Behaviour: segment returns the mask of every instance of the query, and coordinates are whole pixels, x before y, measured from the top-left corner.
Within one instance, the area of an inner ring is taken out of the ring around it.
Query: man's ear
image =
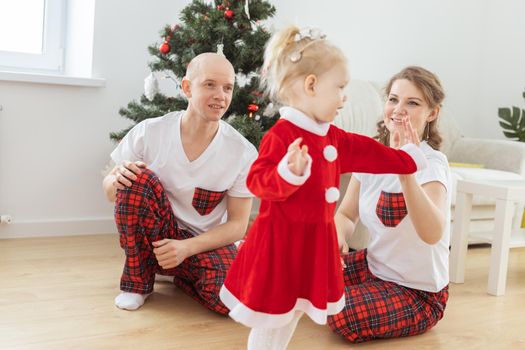
[[[185,77],[183,77],[181,84],[182,89],[184,93],[187,98],[191,98],[191,82]]]
[[[307,76],[304,81],[304,89],[307,95],[310,96],[314,96],[315,94],[315,90],[317,82],[317,78],[315,75],[311,74]]]

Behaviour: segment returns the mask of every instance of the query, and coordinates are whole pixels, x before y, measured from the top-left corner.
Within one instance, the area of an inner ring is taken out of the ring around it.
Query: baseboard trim
[[[24,238],[45,237],[66,236],[89,235],[116,233],[117,229],[113,217],[108,217],[104,218],[75,219],[59,220],[33,221],[18,222],[14,222],[10,224],[0,224],[0,239]]]

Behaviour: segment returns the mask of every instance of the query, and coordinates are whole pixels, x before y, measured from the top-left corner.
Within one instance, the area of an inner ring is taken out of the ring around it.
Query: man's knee
[[[223,303],[220,299],[219,295],[218,294],[214,294],[210,299],[208,299],[209,308],[214,311],[222,315],[228,316],[229,310]]]
[[[142,171],[138,174],[136,174],[136,179],[132,181],[132,186],[128,189],[139,186],[140,187],[152,187],[159,183],[160,183],[160,181],[156,174],[151,170],[146,168],[140,170]]]
[[[196,284],[196,288],[200,297],[205,305],[211,310],[223,315],[227,315],[229,311],[226,307],[222,302],[220,298],[220,290],[224,282],[227,271],[221,270],[211,270],[206,273],[200,281]]]
[[[155,173],[149,169],[145,168],[146,169],[142,169],[140,174],[136,174],[136,179],[131,181],[132,183],[131,187],[125,187],[125,189],[117,191],[117,202],[124,200],[132,193],[136,195],[137,193],[145,196],[151,193],[155,193],[156,195],[162,191],[162,187],[161,183],[159,179]]]
[[[341,313],[338,314],[333,316],[328,317],[328,325],[331,330],[335,333],[341,336],[347,340],[353,343],[358,343],[364,340],[360,340],[355,331],[352,330],[353,327],[350,325],[346,317]]]
[[[209,309],[222,315],[228,315],[229,311],[229,310],[222,302],[220,298],[219,293],[220,287],[215,290],[210,292],[205,292],[201,293],[201,297],[202,297],[204,302]]]
[[[160,213],[159,217],[167,217],[166,212],[170,206],[161,184],[157,176],[150,169],[143,169],[134,181],[132,181],[132,186],[126,188],[122,190],[118,190],[115,205],[115,219],[119,232],[129,234],[127,227],[138,224],[142,222],[153,213]],[[153,228],[153,224],[158,225],[155,220],[147,220],[147,228]],[[124,236],[120,240],[127,240]]]

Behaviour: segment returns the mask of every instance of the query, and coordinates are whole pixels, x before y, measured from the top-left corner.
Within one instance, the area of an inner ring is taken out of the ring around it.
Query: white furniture
[[[477,139],[463,136],[456,122],[460,115],[454,116],[446,106],[446,99],[445,105],[442,109],[439,121],[439,128],[443,138],[441,150],[448,158],[449,162],[482,164],[484,168],[451,167],[452,177],[452,219],[454,219],[455,195],[455,188],[457,180],[525,180],[525,143],[507,140]],[[383,83],[359,80],[351,80],[346,89],[348,100],[333,123],[345,130],[369,136],[376,136],[376,124],[383,116],[384,98]],[[472,222],[470,226],[472,231],[485,231],[493,225],[495,209],[495,198],[480,196],[474,196],[472,203],[472,209],[470,217]],[[366,246],[367,242],[366,231],[361,231],[365,234],[355,235],[350,244],[352,248],[361,248]],[[343,196],[346,186],[342,183],[340,190]],[[343,178],[343,182],[347,182],[349,178]]]
[[[515,215],[516,212],[521,213],[525,199],[525,181],[521,180],[509,181],[469,181],[459,180],[457,184],[456,218],[453,225],[451,235],[450,270],[450,281],[456,283],[464,283],[465,265],[467,251],[470,219],[473,199],[473,195],[481,195],[495,199],[496,207],[493,232],[472,234],[474,239],[492,244],[488,282],[488,293],[499,296],[505,293],[509,249],[515,247],[525,247],[525,230],[520,227],[521,215]],[[521,211],[514,210],[517,204]]]

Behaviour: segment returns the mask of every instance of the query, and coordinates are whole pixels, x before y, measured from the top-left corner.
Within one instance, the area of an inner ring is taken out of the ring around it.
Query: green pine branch
[[[227,122],[243,135],[245,138],[258,148],[260,142],[264,133],[260,123],[258,123],[252,116],[251,118],[245,115],[239,116],[235,115],[231,115],[227,120]]]
[[[149,46],[148,51],[153,58],[149,65],[151,71],[171,71],[180,80],[184,76],[187,65],[197,55],[204,52],[216,52],[218,43],[224,45],[223,52],[233,65],[237,73],[253,76],[247,84],[241,87],[236,83],[230,107],[224,119],[233,114],[237,117],[228,119],[232,121],[232,125],[257,146],[265,131],[271,127],[277,119],[276,115],[267,117],[262,115],[269,102],[260,92],[259,81],[259,71],[263,61],[264,48],[271,34],[262,26],[262,22],[275,15],[275,7],[265,0],[250,0],[249,5],[250,19],[244,11],[245,0],[216,0],[214,4],[198,0],[194,0],[181,11],[178,24],[164,26],[160,32],[160,41]],[[144,95],[137,101],[132,101],[119,111],[120,115],[130,120],[135,124],[145,119],[161,116],[171,111],[182,110],[187,107],[187,101],[181,98],[169,97],[157,93],[151,102]],[[110,137],[115,140],[122,139],[131,127],[119,132],[111,133]],[[260,110],[248,118],[248,104],[256,104]],[[165,40],[169,43],[170,51],[164,54],[159,51],[159,47]],[[233,19],[228,19],[225,15],[226,8],[233,11]]]

